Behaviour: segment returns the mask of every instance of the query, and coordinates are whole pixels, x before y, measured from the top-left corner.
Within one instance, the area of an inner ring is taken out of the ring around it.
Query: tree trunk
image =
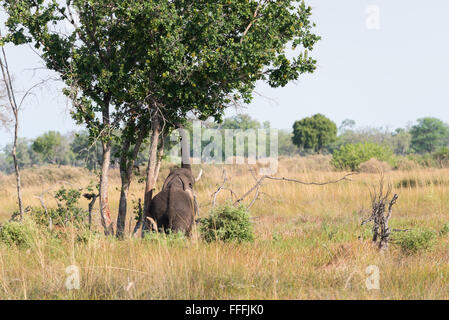
[[[127,200],[130,184],[130,180],[127,178],[123,179],[122,177],[121,190],[119,204],[116,233],[117,238],[122,239],[124,235],[125,224],[127,211]]]
[[[109,141],[103,143],[103,156],[101,169],[100,184],[100,206],[101,222],[105,232],[105,235],[109,235],[113,234],[113,227],[111,218],[110,213],[110,208],[108,198],[108,178],[110,162],[111,152],[111,145]]]
[[[19,115],[15,114],[15,123],[14,138],[14,142],[12,150],[12,155],[14,163],[15,172],[16,178],[16,183],[18,202],[20,218],[21,219],[23,218],[24,212],[22,197],[21,190],[21,180],[19,167],[16,150],[17,152],[18,134],[18,116]]]
[[[107,131],[106,136],[102,140],[103,156],[101,168],[100,185],[100,208],[101,222],[105,232],[105,235],[113,235],[113,226],[110,214],[110,209],[108,197],[108,177],[110,165],[111,155],[111,151],[110,132],[109,134],[110,127],[109,108],[110,98],[106,97],[104,101],[105,106],[102,114],[103,118],[103,124],[108,132]]]
[[[18,131],[19,125],[19,105],[17,104],[10,74],[7,60],[6,53],[3,46],[1,46],[1,49],[3,57],[3,62],[0,58],[0,65],[2,73],[3,79],[6,89],[8,98],[12,112],[14,116],[14,140],[12,152],[12,155],[14,163],[16,179],[16,184],[18,200],[20,219],[23,219],[24,211],[21,192],[21,184],[20,173],[17,156]],[[0,32],[0,39],[2,36]]]
[[[121,239],[123,238],[124,234],[127,211],[127,203],[129,190],[132,179],[132,171],[134,167],[135,161],[141,146],[144,139],[147,134],[147,127],[143,124],[140,129],[136,143],[135,143],[131,157],[131,159],[128,159],[129,147],[130,149],[130,142],[127,138],[123,143],[121,154],[120,165],[121,187],[118,216],[117,219],[117,225],[116,236]]]
[[[145,231],[149,230],[146,219],[149,213],[150,204],[152,199],[154,189],[156,185],[157,178],[160,159],[159,157],[160,153],[158,150],[159,141],[161,133],[160,130],[160,122],[157,115],[152,119],[152,132],[150,144],[149,157],[146,173],[146,184],[144,196],[144,209],[142,217],[142,237]]]

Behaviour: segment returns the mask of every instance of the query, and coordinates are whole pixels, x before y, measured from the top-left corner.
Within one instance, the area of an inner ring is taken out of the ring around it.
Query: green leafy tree
[[[340,133],[341,132],[345,132],[347,130],[353,130],[356,124],[356,122],[354,120],[350,119],[347,119],[343,120],[338,129]]]
[[[436,118],[426,117],[428,118],[422,118],[417,120],[418,123],[412,127],[410,131],[411,137],[411,148],[418,153],[430,153],[434,151],[438,148],[443,146],[448,143],[449,133],[449,129],[447,125],[442,121]]]
[[[58,132],[54,131],[50,131],[35,139],[32,145],[33,151],[37,153],[40,157],[42,161],[47,163],[61,165],[65,165],[70,164],[74,156],[70,149],[67,139]]]
[[[285,130],[279,130],[278,133],[278,149],[279,155],[286,156],[292,156],[296,154],[299,154],[299,149],[293,142],[293,135],[292,133]]]
[[[249,115],[245,114],[238,114],[238,115],[228,118],[224,119],[224,121],[218,126],[217,127],[224,129],[237,129],[241,130],[254,129],[260,129],[261,125],[259,121],[252,119]]]
[[[76,134],[75,135],[70,145],[71,150],[74,154],[77,165],[82,165],[86,167],[90,170],[96,171],[101,164],[102,150],[101,142],[97,140],[92,141],[92,140],[88,132],[83,131]]]
[[[113,130],[120,122],[114,115],[121,116],[117,109],[122,105],[126,89],[132,90],[130,83],[130,74],[138,59],[134,50],[134,44],[124,43],[131,33],[144,33],[143,29],[136,30],[131,22],[133,17],[127,15],[126,9],[137,1],[126,2],[103,0],[96,1],[80,0],[69,0],[64,2],[23,0],[15,1],[6,0],[2,2],[8,16],[6,24],[10,32],[4,40],[17,44],[33,43],[48,67],[58,73],[67,86],[63,91],[73,102],[72,117],[80,124],[85,125],[92,139],[99,139],[102,144],[102,159],[100,179],[100,205],[101,221],[106,233],[112,233],[113,229],[108,198],[108,174],[110,165],[112,148],[111,143]],[[70,26],[63,31],[60,27],[61,22]]]
[[[125,133],[120,136],[122,190],[117,225],[118,235],[122,233],[126,214],[126,197],[134,164],[140,145],[150,132],[148,164],[145,191],[144,211],[147,212],[160,167],[164,146],[164,135],[177,126],[182,125],[190,113],[202,120],[212,117],[219,122],[226,108],[240,102],[250,103],[257,80],[263,80],[273,87],[284,86],[301,75],[315,70],[316,62],[308,53],[319,39],[312,31],[314,24],[310,21],[311,9],[302,1],[286,0],[272,1],[186,0],[164,1],[121,1],[105,0],[95,1],[81,0],[67,1],[65,6],[57,2],[15,1],[3,1],[9,17],[7,24],[11,33],[9,38],[16,43],[33,42],[44,51],[43,56],[50,68],[59,72],[68,85],[66,92],[74,102],[74,118],[80,123],[85,123],[91,136],[102,136],[103,148],[100,201],[103,221],[109,210],[107,203],[107,174],[111,152],[112,132],[117,126]],[[59,29],[55,31],[47,26],[65,20],[76,27],[72,33],[62,35]],[[293,58],[287,58],[287,50],[291,47],[295,49]],[[72,12],[76,12],[79,22],[74,21]],[[105,227],[109,231],[111,224],[110,218]]]
[[[16,156],[18,165],[20,169],[22,169],[30,166],[33,164],[32,155],[33,151],[31,150],[29,141],[24,138],[18,138],[16,149]],[[4,150],[6,165],[6,173],[10,173],[14,171],[14,163],[12,153],[13,144],[9,144],[5,146]]]
[[[337,129],[336,124],[322,114],[316,114],[316,115],[297,121],[293,124],[293,136],[292,140],[294,144],[300,148],[306,149],[310,149],[316,152],[320,152],[327,146],[335,140],[337,136]]]
[[[10,169],[9,166],[9,162],[8,164],[7,158],[3,152],[1,153],[0,154],[0,172],[4,172],[8,173]]]
[[[400,155],[404,155],[410,152],[411,139],[412,139],[411,133],[407,130],[405,129],[399,128],[394,131],[391,137],[391,145],[395,153]]]
[[[444,146],[446,147],[441,147],[435,151],[432,155],[435,160],[440,168],[446,167],[449,163],[449,147],[448,147]]]
[[[331,162],[336,168],[341,169],[346,169],[355,170],[359,169],[359,165],[364,162],[370,160],[371,158],[375,158],[379,160],[388,162],[392,165],[393,157],[392,159],[393,153],[389,147],[368,142],[352,144],[343,145],[339,150],[334,151],[333,156]]]

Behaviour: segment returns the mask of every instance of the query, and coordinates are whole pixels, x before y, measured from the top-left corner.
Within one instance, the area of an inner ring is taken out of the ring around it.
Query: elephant
[[[149,222],[153,225],[151,229],[162,230],[166,232],[183,232],[188,236],[190,236],[196,212],[198,211],[194,194],[193,187],[196,181],[200,178],[202,171],[196,180],[193,176],[189,156],[187,152],[188,145],[185,133],[181,133],[182,138],[181,143],[182,163],[181,168],[176,168],[171,170],[164,183],[162,189],[151,201],[148,214],[145,223]]]

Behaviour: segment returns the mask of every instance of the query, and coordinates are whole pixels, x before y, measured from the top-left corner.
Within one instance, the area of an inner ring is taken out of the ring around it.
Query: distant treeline
[[[280,156],[306,155],[315,153],[332,154],[346,146],[364,143],[381,146],[390,150],[394,154],[400,156],[406,156],[422,165],[431,166],[449,158],[449,126],[439,119],[433,118],[426,118],[418,119],[415,125],[393,130],[382,127],[368,127],[358,128],[353,120],[344,120],[337,130],[336,124],[320,114],[294,122],[293,133],[286,130],[278,130],[278,151]],[[33,140],[23,138],[18,141],[17,152],[20,168],[45,165],[67,165],[87,168],[94,171],[100,168],[102,154],[101,143],[88,135],[87,131],[73,132],[64,134],[54,131],[50,131]],[[220,124],[206,122],[202,125],[207,128],[228,129],[259,129],[271,127],[269,122],[261,123],[245,114],[242,114],[226,119]],[[11,154],[12,145],[8,144],[0,153],[0,172],[11,173],[14,169],[13,160]],[[139,165],[147,161],[149,149],[148,143],[144,143],[139,153],[136,164]],[[119,164],[119,145],[113,144],[111,166],[116,168]]]

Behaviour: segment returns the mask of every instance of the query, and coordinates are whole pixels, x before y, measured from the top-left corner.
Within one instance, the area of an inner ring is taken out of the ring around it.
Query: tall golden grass
[[[304,185],[288,182],[268,181],[262,186],[259,198],[250,209],[256,235],[256,242],[247,244],[219,243],[205,244],[195,232],[192,239],[173,243],[144,241],[130,237],[122,241],[102,236],[90,236],[85,242],[77,241],[75,230],[67,229],[65,238],[57,241],[45,235],[37,228],[29,249],[0,245],[0,298],[5,299],[445,299],[449,298],[449,238],[441,236],[433,249],[408,256],[393,245],[383,255],[371,244],[369,227],[360,226],[363,209],[368,210],[370,205],[369,188],[378,183],[379,174],[362,173],[340,183],[321,186]],[[399,195],[390,223],[392,227],[402,229],[423,227],[438,230],[449,220],[449,169],[420,169],[409,171],[389,171],[384,175]],[[86,187],[97,178],[86,170],[67,167],[50,167],[23,171],[25,205],[39,206],[39,200],[35,196],[47,190],[45,200],[48,206],[57,206],[52,194],[60,186]],[[255,181],[247,165],[231,166],[203,165],[203,178],[196,185],[201,217],[208,214],[212,194],[222,182],[222,173],[225,168],[228,178],[228,187],[241,196],[254,185]],[[307,181],[329,181],[341,177],[345,173],[332,171],[324,159],[282,158],[277,175]],[[16,208],[14,177],[1,175],[0,180],[0,221],[6,221]],[[79,266],[80,273],[80,290],[68,290],[65,285],[66,268],[71,265]],[[380,273],[380,290],[368,290],[365,283],[367,277],[366,268],[371,265],[379,266]],[[119,195],[119,174],[114,171],[111,175],[110,200],[113,212],[117,211]],[[130,191],[130,199],[135,201],[141,196],[145,185],[137,182],[137,176]],[[230,192],[222,191],[217,199],[220,203],[230,198]],[[165,164],[160,176],[159,188],[170,167]],[[130,208],[128,226],[133,227],[133,216]],[[88,207],[84,199],[81,205]],[[98,226],[98,212],[95,216]]]

